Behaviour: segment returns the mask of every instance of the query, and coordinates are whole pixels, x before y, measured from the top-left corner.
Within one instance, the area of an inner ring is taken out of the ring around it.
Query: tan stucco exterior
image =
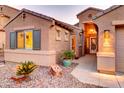
[[[5,44],[5,40],[6,42],[5,37],[5,31],[3,27],[19,12],[20,11],[16,9],[5,5],[0,5],[0,55],[4,56],[3,55],[3,51]]]
[[[95,9],[91,7],[92,8],[89,8],[85,10],[81,13],[77,15],[77,17],[79,20],[79,27],[83,27],[83,23],[90,21],[92,21],[92,17],[96,15],[98,13],[102,11],[103,10],[97,9]]]
[[[90,7],[86,9],[77,15],[77,17],[79,20],[79,27],[82,28],[83,31],[82,36],[82,41],[81,45],[83,45],[81,47],[82,51],[82,55],[85,55],[85,49],[86,51],[85,46],[85,42],[86,38],[84,38],[85,36],[85,34],[88,28],[89,30],[91,27],[91,30],[93,26],[91,25],[87,25],[87,29],[85,26],[86,23],[89,23],[87,24],[92,23],[94,24],[92,18],[94,16],[98,13],[102,11],[103,11],[103,10],[91,7]],[[89,37],[89,39],[90,39],[90,38]]]
[[[19,13],[19,10],[5,5],[0,5],[0,25],[3,27],[14,17]]]
[[[49,29],[49,50],[53,50],[57,52],[56,53],[57,61],[58,63],[61,56],[65,49],[66,50],[70,50],[70,39],[67,41],[65,41],[65,33],[66,31],[69,32],[69,39],[70,37],[70,32],[67,30],[59,26],[56,25],[52,27]],[[60,35],[61,39],[59,40],[57,40],[57,38],[56,40],[57,30],[60,30],[61,36]]]
[[[56,63],[57,62],[59,62],[60,56],[63,52],[65,50],[70,50],[70,41],[71,33],[74,31],[71,31],[65,28],[55,24],[54,20],[50,21],[40,17],[34,15],[30,13],[25,12],[20,13],[15,19],[8,24],[7,25],[5,28],[6,34],[6,42],[5,51],[4,56],[5,54],[5,60],[8,61],[17,62],[21,62],[26,60],[30,60],[34,62],[39,65],[48,66],[49,66]],[[10,32],[14,32],[19,30],[23,30],[26,29],[40,29],[41,31],[41,49],[39,50],[35,50],[17,49],[10,49],[10,39],[9,41],[10,36]],[[56,40],[56,34],[58,29],[60,30],[61,34],[61,40]],[[68,34],[68,40],[65,40],[65,32],[69,33]],[[22,18],[23,14],[24,13],[25,13],[25,19]]]
[[[51,25],[52,24],[48,21],[32,15],[27,13],[26,12],[26,17],[23,21],[22,15],[24,14],[21,14],[15,19],[10,23],[12,24],[9,24],[9,25],[5,27],[6,35],[6,49],[9,49],[10,43],[9,39],[10,37],[10,32],[17,31],[17,30],[32,29],[40,29],[41,31],[41,44],[42,42],[41,46],[41,50],[48,50],[49,48],[48,44],[49,42],[49,34],[48,36],[49,29]]]
[[[94,10],[94,11],[90,9],[84,10],[84,12],[80,13],[81,14],[77,16],[79,20],[79,27],[81,27],[84,31],[85,33],[86,29],[85,26],[84,28],[85,23],[91,23],[95,24],[98,28],[98,50],[96,54],[97,54],[97,69],[99,72],[103,72],[107,73],[109,72],[113,74],[115,74],[117,71],[124,72],[123,54],[123,43],[122,41],[124,40],[123,37],[124,24],[124,20],[123,16],[124,16],[123,12],[124,10],[124,6],[122,5],[116,5],[107,9],[100,12],[101,11]],[[105,36],[104,35],[105,31],[108,31],[110,36],[108,41],[106,44],[105,40]],[[93,14],[93,17],[91,19],[87,16],[90,14]],[[85,36],[83,36],[83,41],[85,41]],[[86,43],[83,43],[83,47],[84,45]],[[84,50],[84,47],[83,48]]]
[[[112,67],[113,70],[111,71],[115,72],[119,70],[117,70],[119,67],[119,65],[117,68],[117,64],[118,64],[116,60],[117,58],[116,54],[117,50],[116,48],[117,44],[116,39],[116,30],[117,32],[116,27],[118,25],[124,25],[123,23],[123,19],[124,13],[123,15],[124,7],[124,6],[122,6],[118,7],[117,9],[115,9],[112,11],[98,18],[94,19],[94,21],[97,25],[99,30],[99,50],[97,55],[98,61],[97,59],[97,63],[99,63],[99,65],[97,65],[98,70],[103,70],[110,71]],[[104,30],[110,30],[110,37],[109,46],[105,47],[107,46],[104,46]],[[107,69],[103,68],[105,69],[98,67],[100,66],[109,64],[110,62],[111,64],[108,69]],[[106,56],[110,59],[109,63],[105,63],[106,59],[104,58],[106,55],[108,55]],[[104,54],[102,58],[99,54],[102,54],[103,53],[104,51]],[[124,70],[120,70],[122,73],[123,71]],[[123,64],[120,64],[121,68],[122,67],[121,65]],[[121,41],[120,43],[122,43]]]
[[[49,66],[50,65],[60,61],[59,60],[60,56],[63,51],[66,50],[72,49],[72,41],[71,41],[73,37],[76,37],[76,48],[75,50],[76,56],[80,57],[80,51],[82,51],[81,53],[84,54],[84,44],[85,36],[84,34],[86,30],[85,25],[87,24],[91,24],[88,26],[94,25],[95,28],[91,27],[92,28],[95,29],[98,27],[97,35],[96,35],[98,42],[98,47],[96,55],[97,59],[97,70],[100,72],[109,72],[115,75],[116,71],[124,72],[124,66],[122,66],[124,63],[119,61],[123,61],[120,57],[119,55],[123,55],[123,53],[117,51],[120,51],[120,46],[118,45],[122,45],[119,37],[120,33],[116,33],[120,31],[122,32],[124,27],[124,21],[123,16],[124,6],[113,6],[106,10],[102,10],[98,9],[90,8],[81,13],[76,16],[79,20],[79,27],[82,29],[76,28],[74,27],[64,23],[60,22],[56,25],[56,20],[52,19],[49,20],[49,18],[45,19],[27,12],[21,12],[17,17],[13,19],[10,23],[5,26],[6,36],[5,56],[5,61],[10,61],[19,62],[27,60],[29,58],[34,61],[39,65]],[[10,49],[10,42],[9,40],[10,32],[14,32],[18,30],[23,30],[25,29],[40,29],[41,31],[41,49],[36,51],[37,50],[33,50],[27,51],[29,50]],[[104,36],[105,31],[108,31],[110,36],[108,41],[106,45],[105,41],[105,34]],[[61,34],[61,38],[57,39],[56,40],[56,35],[58,30],[59,30]],[[65,41],[65,32],[69,33],[68,34],[69,39]],[[26,15],[25,19],[22,18],[23,14],[23,13],[27,14]],[[46,63],[44,63],[44,60],[46,60]],[[23,57],[21,59],[20,55],[21,56]],[[123,37],[122,37],[121,38],[122,41]],[[89,28],[91,28],[90,27],[86,26]],[[74,28],[72,29],[69,28]],[[79,35],[81,34],[82,36]]]

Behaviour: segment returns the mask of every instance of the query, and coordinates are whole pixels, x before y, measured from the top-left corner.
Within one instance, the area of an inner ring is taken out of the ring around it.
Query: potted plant
[[[68,50],[64,51],[64,52],[62,56],[64,66],[67,67],[71,65],[72,61],[72,59],[73,59],[75,55],[74,51]]]

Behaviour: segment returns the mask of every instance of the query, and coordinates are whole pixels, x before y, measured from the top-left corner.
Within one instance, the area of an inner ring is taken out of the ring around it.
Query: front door
[[[76,48],[76,37],[75,34],[72,38],[72,50],[74,50],[75,52]]]
[[[90,37],[90,53],[96,53],[97,51],[97,41],[96,37]]]

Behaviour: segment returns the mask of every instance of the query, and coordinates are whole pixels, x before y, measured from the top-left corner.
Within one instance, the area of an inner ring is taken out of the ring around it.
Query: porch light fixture
[[[96,31],[93,29],[89,29],[89,34],[96,34]]]
[[[104,41],[103,46],[105,47],[109,47],[110,45],[110,30],[104,30]]]

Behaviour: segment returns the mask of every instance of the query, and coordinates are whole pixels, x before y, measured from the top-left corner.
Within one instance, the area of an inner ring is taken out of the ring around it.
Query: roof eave
[[[105,15],[106,14],[111,13],[109,12],[113,11],[118,8],[124,5],[113,5],[115,6],[110,6],[112,7],[108,8],[102,12],[99,13],[91,19],[95,20]]]
[[[90,8],[87,8],[82,11],[76,15],[77,17],[83,13],[89,10],[90,9],[96,10],[99,11],[103,11],[105,10],[93,7],[88,7]]]

